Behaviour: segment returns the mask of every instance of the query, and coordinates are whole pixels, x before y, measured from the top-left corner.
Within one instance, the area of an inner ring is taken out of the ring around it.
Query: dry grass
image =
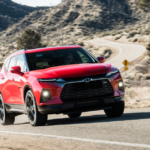
[[[150,107],[150,87],[148,86],[146,87],[142,87],[144,88],[138,87],[136,87],[126,88],[125,100],[126,104],[126,108],[141,108]]]

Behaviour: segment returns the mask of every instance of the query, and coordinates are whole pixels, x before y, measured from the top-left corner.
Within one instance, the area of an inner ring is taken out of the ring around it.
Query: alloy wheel
[[[0,98],[0,121],[3,122],[4,120],[5,115],[5,111],[4,108],[5,110],[3,102],[1,95]]]
[[[27,111],[28,117],[31,122],[34,122],[35,118],[35,112],[36,112],[35,108],[35,104],[32,96],[28,95],[27,100]]]

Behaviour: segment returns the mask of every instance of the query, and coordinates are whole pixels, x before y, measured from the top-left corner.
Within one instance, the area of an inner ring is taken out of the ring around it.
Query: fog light
[[[43,97],[48,97],[50,93],[48,91],[44,91],[43,93]]]
[[[49,90],[43,90],[41,96],[41,100],[39,101],[43,102],[46,102],[52,98]]]
[[[120,80],[118,84],[118,89],[123,92],[124,92],[124,84],[122,80]]]
[[[119,82],[119,87],[123,87],[123,82]]]

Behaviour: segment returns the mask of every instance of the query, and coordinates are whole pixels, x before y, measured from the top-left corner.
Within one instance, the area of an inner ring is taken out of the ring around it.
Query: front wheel
[[[125,103],[124,102],[120,102],[116,104],[110,109],[108,109],[104,110],[107,116],[110,117],[118,117],[122,116],[124,111],[125,105]]]
[[[76,118],[80,117],[82,113],[81,112],[79,113],[74,113],[68,114],[69,118]]]
[[[47,115],[44,115],[39,112],[38,111],[35,99],[33,95],[31,90],[29,90],[26,95],[25,102],[26,106],[27,114],[29,121],[32,126],[41,126],[46,124],[47,122]]]
[[[15,117],[10,117],[5,108],[4,101],[2,96],[0,93],[0,121],[2,125],[10,125],[14,124],[15,121]]]

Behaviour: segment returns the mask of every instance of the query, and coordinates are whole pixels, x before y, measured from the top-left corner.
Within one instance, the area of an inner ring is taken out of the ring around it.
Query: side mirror
[[[13,73],[23,76],[21,75],[25,74],[21,72],[21,70],[20,66],[14,66],[13,68],[12,66],[10,72]]]
[[[105,58],[103,57],[97,57],[97,58],[100,63],[104,63],[105,62]]]

